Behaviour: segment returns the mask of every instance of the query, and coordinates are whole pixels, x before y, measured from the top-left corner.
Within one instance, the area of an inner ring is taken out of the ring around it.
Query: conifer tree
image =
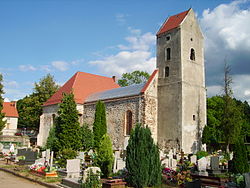
[[[158,185],[161,179],[161,168],[159,154],[159,148],[155,145],[151,135],[150,129],[148,127],[144,128],[138,123],[133,131],[132,131],[127,148],[126,167],[128,174],[127,181],[129,185],[137,188],[142,188],[142,187]]]
[[[90,130],[87,124],[85,124],[81,127],[80,128],[80,132],[82,145],[82,149],[85,151],[89,151],[93,146],[93,141],[94,143],[92,130]]]
[[[112,171],[112,168],[114,160],[113,152],[112,147],[112,143],[108,134],[104,134],[106,135],[103,135],[102,139],[101,139],[99,147],[97,151],[97,162],[99,166],[100,167],[103,174],[103,177],[108,178]]]
[[[3,78],[1,73],[0,75],[0,134],[2,134],[2,131],[5,126],[6,122],[4,119],[3,121],[3,119],[5,115],[2,111],[3,109],[3,104],[4,100],[2,96],[4,94],[2,80],[3,82]]]
[[[98,101],[96,105],[95,118],[93,126],[94,142],[94,146],[97,150],[99,148],[101,137],[102,139],[103,135],[107,133],[106,116],[105,104],[103,102],[99,101]]]
[[[234,151],[233,158],[233,172],[237,174],[238,173],[242,174],[245,173],[249,172],[249,167],[247,155],[247,151],[246,147],[242,138],[241,138],[239,139],[238,139],[234,146],[233,153]]]
[[[55,126],[53,125],[50,129],[48,138],[47,139],[45,147],[48,149],[50,149],[54,151],[55,149],[54,150],[55,144],[57,141],[56,133],[55,130]]]
[[[76,151],[78,151],[81,147],[81,145],[80,124],[78,120],[78,113],[74,99],[74,95],[75,94],[72,93],[68,94],[63,94],[63,96],[62,103],[59,105],[58,116],[56,119],[56,128],[55,133],[57,138],[55,147],[56,151],[61,151],[64,149],[72,149]]]

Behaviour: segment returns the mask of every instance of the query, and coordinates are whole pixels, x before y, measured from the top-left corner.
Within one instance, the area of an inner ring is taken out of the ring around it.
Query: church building
[[[43,113],[40,118],[40,125],[37,144],[41,146],[45,145],[50,129],[54,122],[57,115],[58,108],[62,98],[62,93],[66,93],[73,92],[75,97],[79,114],[79,120],[81,124],[86,123],[91,126],[93,125],[95,112],[95,105],[98,100],[105,102],[108,133],[112,140],[114,150],[125,150],[128,143],[129,136],[132,129],[136,123],[140,123],[149,127],[152,133],[152,136],[159,145],[161,149],[166,150],[173,148],[179,151],[183,150],[186,153],[193,153],[200,149],[201,145],[201,138],[202,130],[206,123],[206,95],[205,82],[204,59],[203,36],[193,9],[188,10],[168,18],[163,24],[157,33],[157,56],[156,69],[151,75],[148,81],[145,83],[124,87],[120,87],[116,82],[116,77],[111,78],[82,72],[78,72],[65,83],[43,106]]]

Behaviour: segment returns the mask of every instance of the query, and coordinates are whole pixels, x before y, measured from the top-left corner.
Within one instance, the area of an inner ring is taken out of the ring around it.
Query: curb
[[[49,188],[61,188],[61,186],[55,185],[54,185],[47,183],[32,179],[33,178],[26,177],[12,171],[7,169],[1,168],[0,169],[0,170],[14,175],[18,177],[24,178],[25,179],[39,184],[45,186]]]

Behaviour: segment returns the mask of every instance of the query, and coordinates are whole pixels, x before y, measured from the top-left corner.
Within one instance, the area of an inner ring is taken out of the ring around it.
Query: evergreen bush
[[[58,116],[56,119],[56,127],[55,134],[57,138],[56,140],[55,147],[55,151],[61,151],[65,149],[72,149],[76,151],[80,150],[81,146],[82,146],[81,141],[80,128],[80,124],[78,120],[78,113],[74,99],[74,95],[75,94],[72,93],[68,94],[63,94],[63,96],[62,103],[59,105]]]
[[[112,143],[109,136],[106,133],[102,138],[100,142],[99,149],[97,151],[97,163],[100,168],[102,172],[103,177],[107,178],[108,177],[109,177],[112,172],[112,168],[114,160],[113,152],[112,147]]]
[[[68,149],[63,149],[62,151],[58,152],[57,158],[57,162],[60,167],[65,168],[67,163],[67,159],[75,159],[77,155],[77,152],[73,150],[70,148]]]
[[[244,144],[243,139],[238,139],[238,140],[234,146],[233,151],[234,152],[233,157],[233,173],[237,174],[239,173],[241,174],[249,172],[249,168],[247,154],[247,150],[245,145]]]
[[[149,186],[154,186],[160,184],[161,180],[161,168],[159,154],[159,149],[154,143],[153,139],[152,139],[150,130],[148,127],[144,128],[139,123],[132,131],[127,148],[126,164],[126,168],[128,171],[128,176],[125,178],[129,185],[138,188]]]
[[[93,173],[93,172],[90,168],[90,170],[87,175],[86,181],[80,186],[83,188],[100,188],[102,187],[99,177],[100,174],[98,172],[97,174]]]
[[[87,124],[84,124],[81,128],[80,126],[80,131],[82,146],[83,151],[89,151],[93,146],[94,141],[93,138],[93,133],[91,129],[90,130]]]
[[[106,119],[106,112],[104,103],[100,101],[98,101],[96,105],[95,118],[93,126],[94,142],[94,146],[97,150],[98,148],[103,135],[106,134],[107,130]]]

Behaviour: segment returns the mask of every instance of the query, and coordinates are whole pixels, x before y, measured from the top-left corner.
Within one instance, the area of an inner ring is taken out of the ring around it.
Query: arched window
[[[170,60],[171,58],[171,49],[170,48],[166,48],[165,51],[165,60]]]
[[[192,47],[191,49],[190,56],[190,60],[196,61],[195,60],[195,51]]]
[[[52,114],[52,122],[54,126],[55,124],[55,114]]]
[[[130,135],[132,128],[132,113],[129,109],[126,113],[126,126],[125,133],[126,135]]]
[[[167,65],[165,68],[165,77],[169,77],[169,67]]]

